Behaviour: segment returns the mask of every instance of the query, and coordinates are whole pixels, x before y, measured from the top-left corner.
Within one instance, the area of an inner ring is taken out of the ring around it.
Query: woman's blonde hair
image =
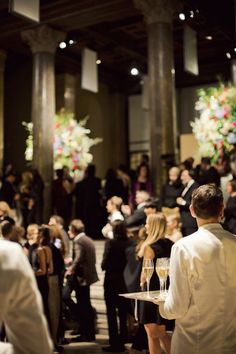
[[[120,210],[121,208],[121,206],[123,202],[122,198],[115,196],[112,197],[108,200],[118,209],[116,210]]]
[[[154,213],[156,214],[151,214],[147,217],[147,221],[146,222],[148,225],[147,236],[146,240],[142,244],[138,253],[138,257],[141,258],[143,257],[145,248],[151,245],[160,239],[164,239],[165,237],[166,225],[167,225],[166,218],[163,213]]]
[[[12,214],[12,209],[11,211],[9,204],[4,201],[0,201],[0,209],[3,213],[3,216],[11,216]]]

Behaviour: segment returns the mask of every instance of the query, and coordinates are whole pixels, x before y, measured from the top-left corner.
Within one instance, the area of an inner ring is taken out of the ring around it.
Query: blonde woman
[[[142,302],[141,300],[140,305],[139,317],[140,323],[144,325],[148,338],[149,354],[161,354],[161,347],[164,349],[165,353],[170,354],[170,338],[165,329],[172,330],[173,328],[174,322],[162,318],[159,313],[158,307],[150,302]],[[141,259],[152,259],[155,265],[157,258],[170,257],[171,248],[173,244],[171,241],[165,238],[166,226],[166,218],[161,212],[156,214],[152,214],[147,217],[146,225],[147,237],[141,246],[137,256]],[[154,272],[150,281],[150,290],[158,290],[160,287],[158,276]],[[146,283],[143,275],[141,272],[140,285],[146,291]]]
[[[102,232],[102,233],[104,237],[109,239],[113,239],[113,234],[112,227],[111,223],[115,221],[124,221],[124,217],[121,212],[121,207],[123,202],[122,198],[115,196],[114,196],[108,200],[106,208],[109,214],[108,221],[108,223],[103,227]]]

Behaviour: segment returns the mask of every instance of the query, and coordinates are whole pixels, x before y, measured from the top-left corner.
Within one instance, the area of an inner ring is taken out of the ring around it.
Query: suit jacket
[[[185,353],[190,354],[232,354],[236,353],[236,303],[235,299],[236,293],[236,279],[235,275],[236,263],[236,237],[232,234],[222,228],[220,224],[214,223],[201,226],[198,231],[191,235],[176,242],[172,248],[170,263],[170,288],[165,302],[160,304],[159,309],[162,316],[168,319],[176,319],[176,323],[174,333],[172,337],[171,354],[181,354]]]
[[[127,228],[135,227],[144,225],[146,221],[146,214],[144,212],[144,206],[140,207],[142,208],[138,208],[134,210],[133,214],[125,219],[125,223]]]
[[[191,204],[192,194],[195,189],[198,188],[198,184],[195,182],[194,182],[187,191],[182,197],[186,202],[186,204],[182,206],[183,205],[179,206],[181,215],[181,221],[183,228],[195,228],[197,231],[197,225],[196,221],[191,215],[189,208],[190,204]]]
[[[85,233],[81,233],[75,237],[74,242],[74,251],[75,255],[72,266],[72,269],[77,278],[78,283],[83,286],[90,285],[98,281],[98,277],[96,269],[96,259],[95,248],[94,243],[92,239],[85,235]]]

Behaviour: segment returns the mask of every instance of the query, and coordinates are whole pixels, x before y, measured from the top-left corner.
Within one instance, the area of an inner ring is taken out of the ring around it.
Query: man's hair
[[[79,219],[75,219],[73,220],[72,220],[69,226],[70,227],[72,232],[75,234],[77,234],[84,231],[85,228],[83,222]]]
[[[221,209],[223,205],[223,196],[222,192],[218,187],[213,184],[207,184],[199,187],[193,191],[192,198],[192,205],[196,216],[202,219],[206,219],[219,216]]]
[[[1,231],[3,238],[6,238],[12,234],[14,226],[9,222],[7,221],[3,221],[1,224]]]

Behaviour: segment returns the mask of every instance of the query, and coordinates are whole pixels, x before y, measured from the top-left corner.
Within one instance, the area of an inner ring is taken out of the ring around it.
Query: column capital
[[[173,14],[179,9],[181,8],[181,2],[183,1],[177,0],[134,0],[135,7],[140,10],[143,14],[147,23],[147,24],[158,23],[172,23]]]
[[[37,27],[34,29],[27,30],[22,32],[21,35],[23,40],[29,44],[33,53],[44,52],[54,54],[58,45],[59,42],[65,39],[65,34],[64,32],[55,30],[46,25],[42,25],[42,26]]]

